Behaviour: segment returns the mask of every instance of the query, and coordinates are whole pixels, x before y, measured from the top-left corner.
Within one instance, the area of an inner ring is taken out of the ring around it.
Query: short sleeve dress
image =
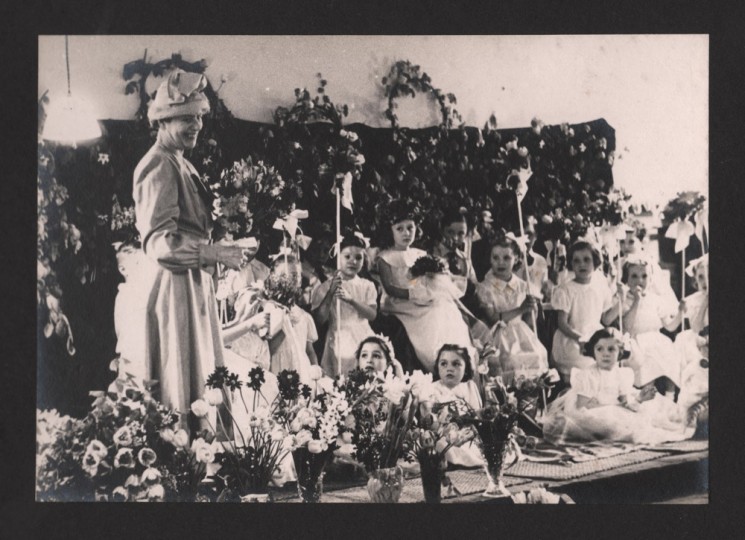
[[[356,367],[355,353],[360,342],[373,333],[368,320],[362,317],[354,307],[346,302],[340,300],[341,316],[337,315],[336,302],[333,303],[330,313],[323,355],[321,361],[321,365],[326,375],[332,378],[339,374],[346,374],[350,370]],[[363,305],[376,305],[377,299],[377,291],[372,281],[356,276],[351,279],[343,280],[341,286],[351,298]],[[327,280],[314,289],[312,296],[312,310],[318,309],[331,287],[331,280]],[[339,318],[341,322],[341,333],[337,332]]]
[[[568,324],[583,336],[587,338],[597,330],[603,327],[601,320],[602,314],[612,306],[612,293],[603,280],[591,279],[590,283],[582,284],[573,280],[562,284],[554,290],[551,302],[555,310],[564,311],[568,314]],[[552,356],[559,372],[565,380],[569,378],[572,368],[586,368],[594,365],[594,359],[582,355],[578,342],[570,338],[561,331],[557,329],[554,334],[552,346]]]
[[[503,378],[507,384],[511,382],[516,373],[521,373],[528,377],[536,376],[548,370],[548,352],[536,335],[524,321],[518,315],[506,323],[498,321],[491,329],[492,344],[498,349]],[[513,274],[509,282],[498,278],[489,270],[482,282],[477,286],[476,293],[479,301],[482,305],[491,307],[498,312],[503,312],[517,308],[524,302],[528,291],[527,283]]]

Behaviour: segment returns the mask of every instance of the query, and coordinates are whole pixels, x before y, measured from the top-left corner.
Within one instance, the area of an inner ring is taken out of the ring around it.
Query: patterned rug
[[[516,477],[551,480],[570,480],[596,473],[660,458],[662,454],[658,451],[644,450],[635,450],[631,452],[577,463],[569,461],[554,463],[538,463],[524,460],[511,467],[504,473],[506,477]]]

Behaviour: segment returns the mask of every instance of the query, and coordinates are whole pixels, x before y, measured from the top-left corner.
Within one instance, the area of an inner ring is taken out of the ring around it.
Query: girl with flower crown
[[[419,361],[427,371],[432,371],[437,352],[436,341],[444,341],[467,347],[473,347],[467,325],[458,300],[460,293],[440,260],[427,255],[423,250],[412,247],[419,230],[419,218],[417,209],[395,200],[389,208],[384,230],[386,237],[385,248],[378,254],[377,265],[383,290],[381,298],[381,312],[393,315],[402,322],[410,339]]]
[[[337,256],[341,258],[341,269],[337,271],[333,278],[322,283],[313,291],[311,306],[320,324],[329,322],[321,364],[325,374],[332,378],[339,374],[345,374],[356,366],[355,352],[359,341],[372,333],[369,322],[374,320],[377,314],[377,290],[372,282],[357,275],[364,266],[366,244],[363,238],[350,233],[344,237],[336,248]],[[336,312],[337,299],[340,300],[340,313]]]
[[[540,375],[548,370],[548,354],[546,349],[540,342],[536,334],[523,319],[529,317],[531,311],[535,312],[537,308],[536,298],[529,294],[527,283],[512,272],[520,259],[520,248],[514,235],[502,231],[492,245],[491,261],[492,267],[477,288],[477,297],[487,321],[491,326],[491,342],[498,349],[502,377],[508,385],[518,373],[530,377]]]

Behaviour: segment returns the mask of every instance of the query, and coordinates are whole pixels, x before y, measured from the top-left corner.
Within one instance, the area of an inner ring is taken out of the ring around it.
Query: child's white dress
[[[602,314],[612,306],[613,299],[611,291],[601,279],[592,279],[589,284],[581,284],[573,280],[562,284],[554,290],[551,302],[554,309],[567,312],[567,320],[569,325],[587,339],[596,331],[603,327],[601,320]],[[580,350],[579,343],[557,329],[554,334],[552,346],[552,357],[563,379],[567,380],[573,368],[588,368],[594,366],[594,360],[590,357],[584,356]]]
[[[671,340],[660,332],[663,318],[675,314],[676,306],[659,295],[648,290],[645,295],[640,297],[635,320],[629,327],[624,327],[624,332],[628,332],[636,341],[638,346],[638,355],[635,349],[628,365],[634,369],[636,386],[641,387],[662,376],[668,377],[676,386],[680,387],[682,367],[680,359]],[[633,299],[633,295],[629,294],[625,297],[624,310],[630,309]]]
[[[408,270],[418,258],[427,255],[424,251],[412,247],[404,251],[396,250],[384,250],[377,255],[391,267],[394,286],[415,291],[415,299],[399,299],[388,295],[383,291],[381,299],[381,311],[395,315],[403,324],[419,360],[427,370],[432,371],[438,350],[443,344],[453,344],[473,349],[468,327],[456,302],[460,293],[448,274],[438,274],[431,276],[422,276],[411,281],[408,276]]]
[[[434,392],[434,399],[436,403],[444,403],[452,401],[462,400],[472,409],[477,410],[483,407],[479,392],[473,380],[462,382],[451,389],[444,385],[441,380],[433,382]],[[458,447],[452,447],[446,454],[446,458],[449,463],[466,467],[476,467],[484,465],[483,457],[475,441],[471,441]],[[441,443],[443,449],[445,445]]]
[[[697,344],[698,335],[701,330],[709,325],[708,314],[708,295],[698,291],[685,298],[687,312],[685,316],[687,321],[687,328],[676,336],[675,343],[675,347],[684,370],[688,364],[699,359],[700,355]]]
[[[146,290],[134,283],[126,282],[119,285],[114,307],[114,322],[117,339],[116,352],[120,355],[119,364],[119,378],[125,378],[128,374],[140,381],[150,379],[145,346],[147,307],[147,298],[145,294]]]
[[[512,381],[516,373],[522,373],[527,377],[537,376],[548,370],[548,354],[546,348],[541,344],[536,335],[519,315],[506,323],[498,322],[491,328],[492,338],[492,344],[498,349],[503,379],[507,385]],[[528,287],[526,282],[514,275],[507,281],[497,278],[490,269],[476,289],[477,296],[482,305],[491,307],[498,312],[503,312],[517,308],[524,302],[528,292]]]
[[[307,343],[316,341],[318,337],[315,325],[311,315],[296,305],[289,309],[272,302],[266,302],[263,309],[269,312],[272,328],[278,327],[284,334],[284,338],[271,355],[271,373],[278,374],[285,369],[298,371],[301,383],[311,385],[312,381],[310,374],[311,363],[306,351]],[[276,335],[276,331],[270,330],[272,336]]]
[[[571,389],[551,403],[543,423],[544,437],[552,443],[605,441],[655,444],[667,441],[683,440],[693,434],[682,425],[673,423],[669,418],[674,415],[673,403],[658,395],[652,400],[642,403],[638,412],[631,411],[620,403],[619,396],[627,396],[627,400],[635,400],[636,392],[633,387],[634,372],[629,368],[615,366],[610,370],[602,370],[595,365],[586,369],[571,369]],[[593,408],[577,407],[577,396],[596,399],[601,405]]]
[[[341,331],[339,335],[337,350],[337,320],[336,301],[334,300],[329,311],[328,327],[321,364],[325,374],[333,379],[338,374],[347,374],[349,370],[356,367],[355,353],[360,342],[365,338],[373,334],[371,327],[367,319],[363,318],[355,308],[347,302],[340,300],[341,314]],[[342,281],[341,286],[350,298],[364,305],[376,305],[377,297],[377,290],[371,281],[356,276],[351,279]],[[314,289],[312,296],[312,310],[317,309],[323,301],[331,286],[331,280],[327,280]]]

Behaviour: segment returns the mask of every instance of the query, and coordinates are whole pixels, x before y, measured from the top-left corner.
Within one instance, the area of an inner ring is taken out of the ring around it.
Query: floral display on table
[[[256,502],[268,500],[269,488],[281,461],[288,452],[285,442],[287,432],[272,416],[268,407],[260,405],[258,393],[264,381],[263,374],[248,372],[249,381],[246,386],[254,391],[251,408],[246,401],[243,392],[244,385],[237,375],[224,367],[218,367],[207,379],[204,399],[197,400],[191,404],[191,413],[204,420],[217,440],[221,441],[210,457],[220,467],[211,477],[219,494],[218,501],[233,501]],[[227,404],[238,402],[232,398],[234,393],[238,394],[248,419],[247,425],[239,423]],[[216,420],[209,420],[212,415]]]
[[[532,379],[518,377],[518,383],[507,388],[500,376],[492,377],[479,370],[478,384],[484,406],[476,410],[467,405],[465,413],[461,406],[454,409],[455,415],[453,420],[460,427],[471,426],[477,431],[479,447],[483,456],[488,480],[488,485],[483,495],[487,497],[506,497],[510,495],[501,478],[504,470],[519,459],[520,452],[516,437],[518,433],[518,421],[521,417],[530,419],[525,410],[536,406],[534,402],[542,388],[548,388],[554,377],[552,373],[547,373]]]
[[[368,476],[367,489],[372,502],[398,502],[403,488],[403,470],[397,463],[404,456],[407,434],[414,421],[419,402],[413,391],[415,379],[423,375],[420,371],[404,379],[395,376],[392,368],[388,368],[384,377],[374,376],[366,382],[363,390],[352,406],[351,431],[351,441],[355,447],[351,457],[363,465]]]
[[[407,434],[407,438],[405,442],[405,458],[409,460],[416,460],[420,466],[422,484],[426,503],[439,503],[441,499],[441,489],[443,485],[449,485],[445,475],[445,471],[447,467],[446,454],[453,446],[460,446],[470,441],[475,437],[475,433],[469,428],[461,428],[452,420],[454,413],[451,408],[458,405],[452,403],[434,404],[429,411],[420,412],[415,423]]]
[[[37,500],[44,501],[154,501],[210,500],[210,490],[202,484],[214,447],[211,438],[197,438],[191,446],[189,434],[177,426],[179,415],[153,399],[148,390],[123,381],[117,381],[117,392],[90,392],[94,399],[89,414],[81,420],[58,414],[55,410],[37,412]]]
[[[283,370],[277,376],[279,392],[268,408],[272,417],[289,434],[286,443],[292,454],[297,476],[298,494],[303,502],[319,502],[322,495],[324,468],[331,461],[334,451],[344,444],[351,443],[351,437],[345,425],[345,420],[350,411],[350,406],[344,392],[336,383],[321,387],[316,381],[313,388],[301,383],[298,373],[293,370]],[[264,372],[259,368],[253,368],[253,379],[260,378]]]

